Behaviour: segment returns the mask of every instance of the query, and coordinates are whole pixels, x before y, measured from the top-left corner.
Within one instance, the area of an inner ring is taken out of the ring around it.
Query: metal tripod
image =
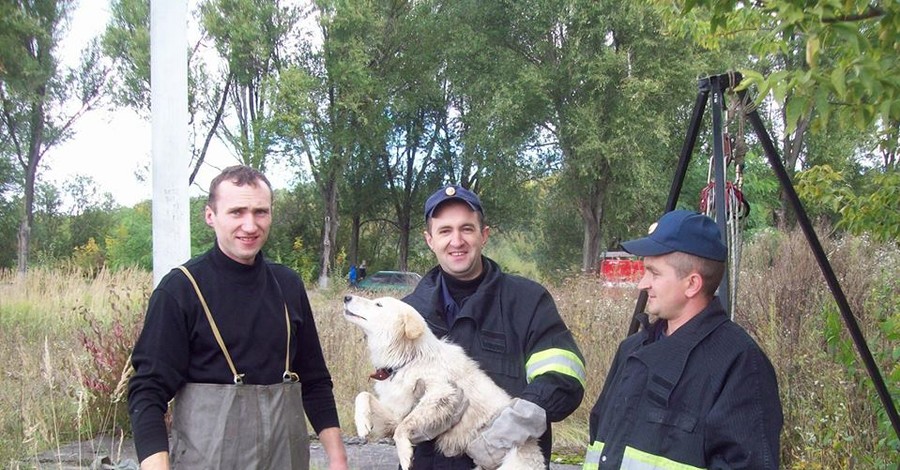
[[[757,112],[754,108],[746,114],[787,199],[795,213],[809,245],[837,304],[844,322],[889,417],[896,435],[900,439],[900,419],[893,401],[835,274],[770,136]],[[724,152],[722,115],[725,90],[735,87],[743,79],[739,73],[730,73],[699,79],[698,84],[699,90],[693,110],[689,126],[669,193],[664,212],[669,212],[675,209],[695,144],[707,102],[712,95],[713,156],[714,161],[716,222],[726,243],[725,176],[726,163]],[[640,325],[638,318],[644,311],[647,301],[647,292],[641,291],[636,303],[628,334],[636,333]],[[727,268],[718,292],[725,310],[730,313],[732,306],[728,304],[729,281]],[[739,91],[739,99],[744,100],[746,91]]]

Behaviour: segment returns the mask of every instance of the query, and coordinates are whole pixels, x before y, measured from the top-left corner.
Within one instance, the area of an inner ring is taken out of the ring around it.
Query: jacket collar
[[[443,330],[448,330],[450,325],[447,325],[443,317],[443,300],[440,277],[442,272],[440,266],[436,266],[427,273],[417,286],[413,293],[404,300],[416,307],[423,315],[428,323],[438,327]],[[486,256],[482,256],[482,263],[486,272],[482,281],[474,294],[469,298],[461,309],[457,317],[467,317],[472,318],[479,324],[483,324],[484,316],[491,312],[496,313],[495,309],[487,308],[480,308],[486,305],[492,305],[500,294],[498,286],[501,280],[502,272],[498,264]],[[473,304],[481,307],[473,308]]]
[[[653,399],[660,401],[660,405],[666,406],[673,389],[680,379],[691,353],[696,346],[721,325],[729,320],[717,296],[696,316],[681,327],[676,332],[659,342],[655,341],[656,329],[664,326],[659,321],[650,328],[643,331],[643,342],[645,346],[633,353],[636,358],[651,367],[651,375],[648,379],[648,391]]]

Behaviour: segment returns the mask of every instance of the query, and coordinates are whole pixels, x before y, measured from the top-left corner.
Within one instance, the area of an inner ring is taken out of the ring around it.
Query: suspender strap
[[[196,281],[187,268],[183,265],[178,267],[186,276],[193,286],[203,308],[216,340],[233,374],[235,384],[242,384],[244,374],[238,373],[219,331],[216,323]],[[288,309],[285,302],[284,309],[287,331],[287,342],[284,373],[283,374],[283,383],[293,383],[299,381],[299,374],[290,371],[290,360],[291,328]]]
[[[299,376],[296,372],[291,372],[289,363],[291,338],[291,327],[287,307],[285,302],[284,308],[287,331],[287,343],[285,363],[285,367],[283,375],[283,383],[292,383],[299,382]]]
[[[229,353],[227,349],[204,297],[201,292],[197,283],[194,278],[186,267],[182,265],[178,267],[186,276],[193,286],[203,308],[216,340],[225,357],[230,368],[233,374],[233,379],[235,384],[242,384],[244,374],[239,374],[236,369]]]

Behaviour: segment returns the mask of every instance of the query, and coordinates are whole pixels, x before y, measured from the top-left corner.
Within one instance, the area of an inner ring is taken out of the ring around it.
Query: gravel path
[[[22,468],[66,470],[137,470],[137,465],[133,442],[127,439],[114,439],[108,436],[102,436],[93,440],[73,443],[62,446],[57,450],[43,453],[22,462]],[[393,445],[387,442],[367,443],[357,437],[344,437],[351,470],[397,470],[398,466],[396,454]],[[311,470],[323,470],[328,468],[323,448],[318,441],[311,441]],[[579,470],[581,466],[551,463],[551,470]]]

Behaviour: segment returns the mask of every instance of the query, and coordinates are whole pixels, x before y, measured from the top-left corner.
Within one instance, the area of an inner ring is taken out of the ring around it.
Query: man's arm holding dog
[[[554,302],[549,293],[545,291],[538,301],[533,317],[530,330],[526,332],[526,379],[528,383],[519,397],[537,405],[545,410],[549,422],[558,422],[574,412],[582,402],[586,375],[583,357],[571,333],[559,314]]]
[[[517,399],[512,401],[468,448],[467,452],[476,463],[488,468],[496,467],[509,449],[520,445],[530,438],[538,438],[543,435],[550,423],[562,420],[577,409],[583,399],[585,375],[584,360],[570,332],[561,318],[550,295],[545,291],[538,300],[530,330],[525,333],[527,354],[526,371],[528,384]]]

